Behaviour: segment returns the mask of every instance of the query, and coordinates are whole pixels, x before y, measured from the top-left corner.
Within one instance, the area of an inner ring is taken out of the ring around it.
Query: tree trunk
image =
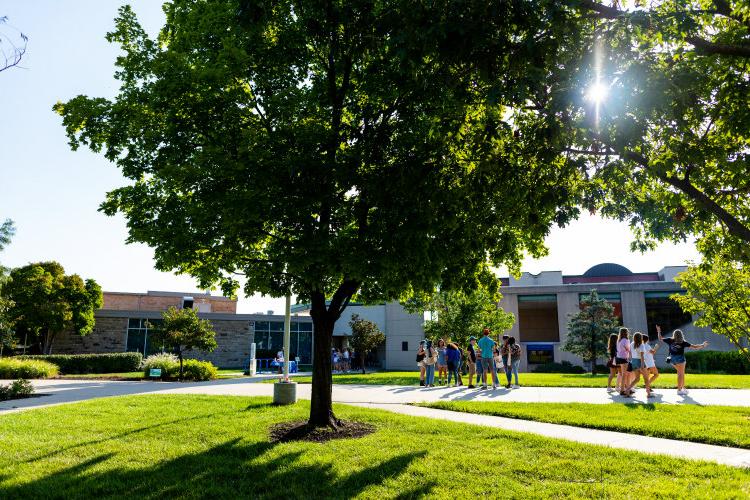
[[[313,320],[314,336],[314,353],[313,374],[311,392],[311,404],[309,422],[310,426],[321,427],[329,426],[336,428],[339,423],[332,410],[332,361],[331,356],[332,336],[335,320],[331,321],[323,303],[323,311],[317,311],[314,303],[311,309],[311,315]]]
[[[43,346],[43,354],[47,355],[51,354],[52,343],[54,339],[55,333],[51,331],[48,330],[45,336]]]
[[[362,374],[366,374],[365,362],[366,362],[367,351],[366,350],[362,356],[361,354],[361,362]]]
[[[183,355],[181,350],[179,351],[178,352],[178,356],[180,364],[178,379],[180,382],[183,378]]]

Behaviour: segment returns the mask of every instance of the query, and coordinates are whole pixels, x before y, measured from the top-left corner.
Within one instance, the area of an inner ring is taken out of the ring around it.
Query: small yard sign
[[[162,370],[157,368],[152,368],[151,370],[150,368],[149,376],[153,378],[157,378],[161,377],[161,374]]]

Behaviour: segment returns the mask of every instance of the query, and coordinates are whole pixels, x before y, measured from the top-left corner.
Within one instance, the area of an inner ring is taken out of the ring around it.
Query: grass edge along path
[[[573,374],[547,373],[520,373],[519,380],[521,386],[532,387],[573,387],[606,388],[607,375]],[[357,384],[366,385],[412,385],[417,386],[419,382],[419,373],[415,371],[383,371],[379,372],[369,372],[364,375],[360,373],[333,374],[333,384],[353,385]],[[750,389],[750,375],[700,374],[688,374],[686,377],[687,387],[695,389]],[[662,373],[655,383],[655,389],[676,388],[676,373]],[[311,383],[311,376],[300,376],[293,379],[299,383]],[[466,375],[464,383],[469,383]]]
[[[574,426],[716,445],[750,449],[750,407],[682,405],[630,403],[606,405],[579,403],[533,403],[442,401],[426,403],[416,403],[415,406],[469,413]]]
[[[371,424],[379,430],[361,439],[344,439],[321,443],[298,442],[270,444],[268,430],[275,423],[304,419],[310,407],[307,401],[288,407],[271,406],[270,398],[188,395],[150,395],[108,398],[0,416],[0,498],[178,497],[329,498],[408,498],[427,495],[440,498],[461,496],[551,498],[620,498],[644,495],[648,497],[683,496],[717,499],[750,496],[750,470],[615,449],[478,426],[399,415],[383,411],[340,405],[334,406],[339,417]],[[625,488],[623,474],[632,470],[645,472],[627,475]]]

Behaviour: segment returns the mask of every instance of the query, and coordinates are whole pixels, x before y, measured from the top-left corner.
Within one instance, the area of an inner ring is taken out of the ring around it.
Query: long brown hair
[[[616,350],[617,346],[618,335],[619,334],[613,333],[609,335],[608,346],[608,351],[612,351]]]
[[[641,332],[636,332],[633,336],[634,347],[637,349],[638,348],[642,345],[642,341],[643,335]]]
[[[624,327],[621,327],[619,331],[619,335],[618,339],[620,340],[624,339],[628,339],[629,332],[628,328]]]
[[[675,342],[684,342],[684,336],[682,331],[678,329],[675,329],[673,333],[673,338]]]

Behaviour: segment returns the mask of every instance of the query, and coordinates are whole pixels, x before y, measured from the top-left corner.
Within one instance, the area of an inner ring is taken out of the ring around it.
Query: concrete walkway
[[[655,390],[656,398],[646,399],[644,390],[639,390],[635,398],[624,398],[616,394],[609,394],[602,388],[553,388],[525,387],[510,390],[504,389],[479,391],[475,389],[438,387],[428,389],[409,386],[333,385],[333,401],[342,403],[404,404],[422,402],[449,401],[479,401],[573,403],[607,404],[628,402],[705,405],[750,406],[750,390],[694,389],[684,396],[677,395],[675,390]],[[155,393],[260,396],[272,396],[274,384],[260,383],[269,376],[251,378],[220,379],[208,382],[185,383],[142,381],[75,380],[65,379],[41,380],[32,381],[38,393],[46,396],[9,401],[0,403],[0,414],[11,411],[112,396]],[[310,399],[310,384],[299,384],[298,397],[302,399]]]
[[[398,404],[378,404],[358,403],[357,406],[385,410],[399,414],[437,419],[514,431],[533,433],[547,437],[654,454],[666,455],[679,458],[710,461],[734,467],[750,467],[750,450],[674,440],[617,432],[524,420],[458,412]]]

